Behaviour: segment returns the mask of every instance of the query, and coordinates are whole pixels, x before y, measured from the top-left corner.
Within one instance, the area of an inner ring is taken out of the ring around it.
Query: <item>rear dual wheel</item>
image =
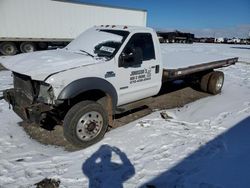
[[[224,82],[224,73],[220,71],[212,71],[214,72],[210,72],[202,76],[200,83],[200,86],[202,91],[210,93],[215,95],[220,93],[222,89]]]
[[[96,143],[102,139],[108,127],[108,117],[107,113],[102,106],[102,105],[93,101],[83,101],[78,103],[71,108],[66,115],[64,119],[63,128],[64,126],[64,135],[67,140],[72,144],[78,147],[84,148]]]

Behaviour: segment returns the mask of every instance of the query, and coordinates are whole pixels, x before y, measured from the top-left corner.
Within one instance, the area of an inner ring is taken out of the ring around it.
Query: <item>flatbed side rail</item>
[[[238,63],[238,57],[234,57],[236,58],[232,58],[223,60],[215,61],[207,63],[200,64],[183,68],[175,69],[164,69],[163,72],[163,82],[164,82],[176,79],[187,76],[188,75],[196,73],[214,69],[225,67],[235,64],[237,61]]]

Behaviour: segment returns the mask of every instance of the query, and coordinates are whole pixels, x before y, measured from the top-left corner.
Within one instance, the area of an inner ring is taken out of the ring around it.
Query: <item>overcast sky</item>
[[[165,29],[178,29],[182,31],[189,31],[194,32],[197,36],[226,37],[248,37],[250,30],[250,0],[125,0],[121,1],[117,0],[74,0],[77,1],[108,5],[142,9],[146,9],[148,13],[147,22],[147,26],[162,30]]]

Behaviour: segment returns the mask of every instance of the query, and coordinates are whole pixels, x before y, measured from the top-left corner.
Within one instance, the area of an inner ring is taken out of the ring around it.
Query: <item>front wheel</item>
[[[64,126],[64,135],[67,140],[74,145],[78,147],[84,148],[96,143],[102,139],[103,138],[108,127],[108,117],[107,113],[104,109],[100,104],[93,101],[83,101],[78,103],[71,108],[66,115],[64,119],[63,128]]]

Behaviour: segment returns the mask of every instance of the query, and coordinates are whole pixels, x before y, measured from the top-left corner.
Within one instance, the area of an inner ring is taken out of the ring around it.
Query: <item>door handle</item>
[[[153,68],[155,68],[155,73],[158,74],[160,69],[160,66],[158,65],[150,67]]]

